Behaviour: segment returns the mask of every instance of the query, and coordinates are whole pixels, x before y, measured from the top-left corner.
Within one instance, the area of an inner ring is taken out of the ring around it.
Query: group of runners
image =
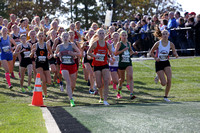
[[[99,94],[100,98],[99,102],[105,105],[110,105],[107,101],[109,92],[109,85],[113,84],[113,87],[117,92],[116,98],[122,98],[122,87],[126,77],[127,83],[126,87],[130,90],[130,99],[135,99],[136,97],[133,91],[134,86],[133,75],[133,70],[131,58],[132,54],[138,54],[132,50],[132,44],[127,39],[127,32],[121,29],[116,31],[114,26],[110,26],[108,30],[101,28],[99,28],[97,23],[93,23],[88,31],[83,32],[80,28],[81,23],[79,21],[70,24],[68,32],[63,28],[59,26],[59,19],[54,19],[50,24],[47,16],[46,15],[42,21],[38,16],[34,17],[32,22],[30,25],[28,19],[24,18],[17,22],[16,19],[16,15],[12,14],[10,16],[10,21],[7,26],[1,26],[0,48],[1,50],[1,64],[5,71],[5,76],[9,89],[13,88],[9,77],[15,78],[13,70],[16,59],[18,58],[19,62],[20,89],[24,94],[27,90],[32,92],[31,82],[32,78],[35,79],[36,73],[40,73],[41,76],[44,99],[48,98],[47,88],[47,84],[53,84],[55,87],[58,83],[60,87],[60,91],[64,91],[63,82],[63,78],[66,83],[66,89],[70,102],[70,104],[73,108],[75,105],[73,97],[73,93],[76,86],[76,82],[78,75],[79,66],[83,66],[84,77],[89,86],[89,93],[95,95]],[[179,57],[178,56],[175,50],[174,44],[168,41],[169,34],[167,30],[160,31],[158,28],[154,35],[161,40],[157,41],[150,52],[152,57],[155,58],[156,63],[156,72],[160,81],[161,85],[166,86],[164,101],[171,101],[167,98],[171,85],[171,71],[170,64],[168,60],[169,51],[172,49],[174,56]],[[28,74],[28,87],[26,88],[23,86],[26,69]]]

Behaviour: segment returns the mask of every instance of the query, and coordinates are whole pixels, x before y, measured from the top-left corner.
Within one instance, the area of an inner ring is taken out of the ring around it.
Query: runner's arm
[[[170,47],[172,50],[173,54],[177,59],[179,57],[175,49],[175,47],[173,43],[171,41],[170,43]]]

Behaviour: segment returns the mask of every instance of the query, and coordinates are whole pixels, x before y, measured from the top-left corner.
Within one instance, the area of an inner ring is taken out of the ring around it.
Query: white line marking
[[[45,118],[45,123],[48,133],[61,133],[61,132],[56,122],[53,117],[49,111],[46,107],[41,107],[42,112],[43,116],[44,120]]]

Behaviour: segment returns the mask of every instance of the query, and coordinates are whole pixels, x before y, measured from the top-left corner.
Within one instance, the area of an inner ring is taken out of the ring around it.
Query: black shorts
[[[51,64],[55,64],[56,66],[56,59],[55,58],[51,58],[49,61],[50,66]]]
[[[94,71],[102,71],[104,69],[109,69],[108,63],[107,65],[101,66],[94,66]]]
[[[57,57],[56,60],[56,64],[60,66],[60,64],[63,62],[61,62],[59,57]]]
[[[127,70],[125,69],[129,66],[132,66],[132,64],[129,65],[121,67],[123,66],[119,66],[118,69],[120,70]]]
[[[88,60],[87,58],[87,54],[84,58],[84,63],[88,63],[92,64],[93,60],[94,59]]]
[[[26,67],[30,64],[32,64],[32,60],[31,59],[29,60],[21,60],[20,65],[20,67],[28,68]]]
[[[48,71],[49,69],[49,63],[48,62],[42,63],[36,61],[36,69],[41,67],[42,69],[43,67],[43,71]]]
[[[155,62],[156,73],[157,72],[161,70],[164,70],[165,67],[170,67],[171,66],[169,60],[165,61],[163,61]]]
[[[75,62],[75,63],[77,66],[77,71],[79,68],[79,58],[78,57],[74,60]]]

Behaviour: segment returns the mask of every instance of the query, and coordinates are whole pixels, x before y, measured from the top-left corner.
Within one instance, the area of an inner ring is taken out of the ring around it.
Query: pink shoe
[[[122,98],[120,94],[117,94],[117,98],[120,99]]]
[[[15,78],[14,73],[12,71],[11,76],[13,78]]]
[[[117,89],[116,84],[113,84],[113,89],[116,90]]]
[[[126,86],[126,87],[129,91],[130,89],[130,87],[128,83]]]
[[[110,84],[111,85],[114,83],[111,81]]]

